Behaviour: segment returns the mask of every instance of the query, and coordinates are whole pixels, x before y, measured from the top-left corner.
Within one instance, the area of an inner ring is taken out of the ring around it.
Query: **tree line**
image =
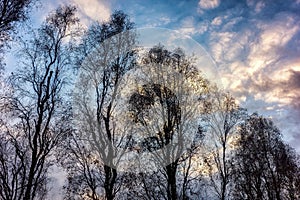
[[[256,113],[250,114],[238,105],[232,95],[220,89],[204,77],[195,64],[194,57],[190,57],[180,48],[170,50],[160,44],[140,52],[138,46],[138,35],[135,31],[135,25],[123,11],[115,11],[107,22],[94,22],[87,30],[83,30],[76,15],[76,8],[72,6],[63,6],[50,13],[41,27],[20,41],[19,62],[17,69],[3,80],[0,99],[0,199],[8,200],[15,199],[52,199],[47,195],[51,181],[48,170],[56,164],[67,172],[64,190],[64,199],[199,199],[300,199],[300,182],[299,157],[293,149],[283,141],[281,133],[271,120]],[[0,17],[1,41],[6,40],[13,29],[14,22],[7,21],[7,27],[3,28],[5,17]],[[22,13],[11,21],[18,21],[26,16],[23,9],[30,5],[30,0],[16,8]],[[6,0],[2,2],[1,9],[2,15],[10,15],[5,13]]]

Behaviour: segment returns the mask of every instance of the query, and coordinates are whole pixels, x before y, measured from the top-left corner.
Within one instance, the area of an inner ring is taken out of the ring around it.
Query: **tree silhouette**
[[[4,0],[0,2],[0,54],[4,53],[3,52],[4,45],[8,44],[7,43],[11,38],[10,36],[16,29],[18,22],[21,22],[27,19],[30,8],[35,1],[33,0]],[[1,58],[0,67],[2,67],[2,56]]]
[[[84,36],[81,44],[79,45],[77,62],[79,73],[78,83],[74,93],[74,102],[75,119],[77,122],[78,128],[70,139],[68,147],[70,155],[66,160],[70,160],[70,165],[63,164],[69,169],[68,187],[67,187],[70,198],[77,195],[81,198],[98,199],[103,197],[103,188],[104,190],[106,199],[114,199],[116,196],[122,184],[122,175],[117,172],[119,155],[127,149],[118,148],[122,143],[123,130],[117,128],[114,114],[116,102],[120,91],[123,86],[120,83],[123,78],[124,74],[133,68],[135,64],[136,55],[134,50],[136,37],[134,31],[129,31],[133,28],[133,24],[127,15],[120,11],[116,11],[111,16],[110,21],[103,23],[98,23],[93,24]]]
[[[261,117],[256,114],[252,114],[249,118],[241,127],[239,131],[240,137],[236,154],[233,159],[234,167],[233,181],[234,183],[233,197],[239,199],[299,199],[299,166],[296,159],[297,159],[289,147],[283,143],[280,132],[273,124],[271,120]]]
[[[210,93],[210,97],[209,106],[211,107],[210,111],[202,118],[207,128],[205,145],[205,149],[204,162],[208,170],[209,178],[211,187],[216,194],[218,199],[222,199],[223,200],[228,198],[230,190],[228,187],[231,175],[232,175],[231,160],[231,156],[233,148],[232,144],[237,136],[237,129],[242,121],[244,120],[247,115],[245,109],[240,108],[236,103],[234,99],[230,94],[222,92],[222,91],[216,88],[215,90]]]
[[[183,173],[189,172],[189,170],[178,171],[180,164],[184,165],[191,161],[191,158],[197,149],[192,144],[186,145],[184,142],[193,141],[197,134],[203,134],[198,131],[200,126],[197,121],[201,112],[205,112],[205,105],[203,96],[209,92],[209,84],[207,80],[203,78],[201,74],[193,64],[193,58],[187,57],[181,49],[170,51],[161,45],[153,47],[142,55],[141,68],[139,69],[139,78],[137,78],[137,87],[131,95],[129,99],[129,105],[130,117],[137,127],[135,133],[139,133],[139,136],[135,136],[137,141],[137,148],[139,155],[147,152],[152,154],[151,158],[159,173],[153,173],[149,176],[140,174],[141,180],[148,180],[143,182],[144,187],[162,189],[154,199],[161,195],[167,199],[178,199],[179,197],[186,198],[185,192],[177,192],[179,176],[187,176]],[[183,183],[182,191],[187,188],[188,179],[186,177],[181,179]],[[195,150],[184,154],[186,148]],[[150,179],[151,177],[161,181],[155,183]],[[148,191],[148,196],[151,196],[151,191]],[[150,186],[151,184],[156,186]]]
[[[65,103],[62,97],[62,90],[66,83],[68,60],[70,54],[70,50],[64,40],[72,34],[71,27],[78,22],[74,15],[75,7],[59,7],[53,14],[49,15],[46,21],[31,40],[26,42],[20,53],[24,62],[20,67],[18,71],[11,75],[10,80],[11,92],[2,97],[1,105],[2,111],[7,114],[2,115],[1,126],[2,124],[0,158],[1,162],[0,171],[0,194],[2,199],[21,199],[28,200],[37,198],[41,199],[45,198],[47,189],[46,184],[48,179],[47,174],[48,168],[54,163],[53,156],[54,150],[60,143],[70,132],[71,128],[68,124],[71,116],[70,109]]]

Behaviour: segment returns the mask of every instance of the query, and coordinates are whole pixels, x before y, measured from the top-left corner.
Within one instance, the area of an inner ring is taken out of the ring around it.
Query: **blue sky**
[[[233,94],[243,107],[247,108],[251,112],[257,112],[273,119],[282,132],[285,140],[300,153],[300,41],[300,0],[188,0],[184,1],[168,0],[114,0],[110,1],[100,0],[44,0],[37,12],[32,13],[32,20],[38,24],[44,19],[48,12],[54,9],[61,4],[76,4],[79,9],[79,16],[82,22],[87,26],[94,20],[105,21],[114,10],[122,10],[130,16],[138,28],[149,27],[166,28],[179,31],[183,34],[189,35],[203,46],[213,59],[217,66],[224,87]]]

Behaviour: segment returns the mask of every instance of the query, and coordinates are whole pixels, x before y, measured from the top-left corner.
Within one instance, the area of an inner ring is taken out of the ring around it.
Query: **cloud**
[[[224,14],[216,17],[211,20],[213,26],[209,27],[208,32],[209,36],[206,44],[211,54],[222,71],[224,81],[230,90],[235,91],[239,91],[240,95],[245,95],[242,91],[245,93],[250,91],[256,94],[256,98],[262,98],[269,102],[273,101],[275,97],[279,101],[281,95],[287,95],[287,92],[282,92],[279,88],[285,86],[282,84],[282,74],[286,77],[290,77],[291,67],[297,68],[293,71],[297,71],[299,67],[299,61],[295,59],[299,56],[300,50],[294,43],[299,43],[300,37],[300,29],[299,16],[295,16],[293,13],[281,12],[276,14],[272,20],[268,20],[257,18],[247,19],[242,16],[237,17],[224,11]],[[286,103],[291,103],[293,95],[289,95],[289,97],[280,100],[289,99]],[[277,94],[273,92],[277,84]],[[249,26],[241,26],[238,24],[246,24]],[[261,93],[267,93],[263,96]]]
[[[279,13],[273,20],[273,21],[267,23],[259,22],[258,23],[258,28],[262,30],[262,32],[259,38],[259,43],[256,45],[259,47],[259,51],[258,48],[255,53],[267,55],[272,54],[271,57],[277,56],[277,52],[273,52],[285,46],[298,31],[299,33],[299,24],[296,17],[292,15],[290,15],[286,13]]]
[[[295,55],[290,54],[290,50],[289,43],[293,37],[296,40],[298,36],[300,39],[300,24],[296,21],[299,19],[291,17],[294,15],[280,14],[270,23],[263,23],[262,21],[258,21],[257,26],[261,31],[254,41],[250,36],[249,48],[249,53],[244,63],[248,66],[245,70],[248,75],[248,85],[247,90],[257,94],[257,98],[263,99],[267,102],[276,102],[288,105],[293,101],[293,98],[297,98],[298,92],[293,90],[296,88],[291,88],[290,81],[293,72],[300,71],[300,65],[299,60],[295,60]],[[298,53],[299,56],[300,51]]]
[[[55,9],[61,5],[73,5],[77,6],[78,10],[77,9],[77,14],[82,24],[86,26],[90,25],[92,22],[96,20],[101,21],[107,21],[110,17],[111,12],[110,8],[110,4],[108,0],[85,0],[87,1],[81,0],[47,0],[37,4],[40,6],[36,11],[32,13],[31,18],[33,20],[34,24],[35,25],[39,26],[46,18],[49,14],[50,11],[54,11]]]
[[[196,30],[195,25],[195,21],[194,17],[190,16],[188,17],[187,17],[182,20],[181,21],[181,28],[180,26],[179,31],[183,34],[191,35],[189,34],[195,34]]]
[[[203,9],[212,9],[218,7],[220,4],[220,0],[200,0],[199,3],[199,7]]]
[[[266,6],[266,2],[262,1],[251,0],[247,0],[247,5],[251,8],[257,13],[261,12],[265,7]]]
[[[225,88],[235,95],[238,101],[251,112],[257,111],[261,114],[272,117],[282,131],[286,140],[290,142],[300,137],[299,129],[300,111],[300,61],[299,57],[300,53],[300,1],[297,2],[288,0],[283,3],[279,4],[271,0],[247,0],[234,2],[221,1],[199,1],[201,21],[194,21],[194,25],[189,28],[193,31],[195,37],[201,38],[201,41],[215,61],[219,69],[219,73]],[[300,145],[297,150],[300,152]],[[199,28],[201,24],[201,32]]]
[[[151,19],[145,19],[145,23],[143,24],[143,28],[150,28],[159,27],[163,27],[168,24],[172,21],[171,18],[165,15],[160,15],[158,16],[154,16],[155,20],[154,21],[151,17]]]
[[[216,19],[215,17],[211,23],[213,25],[218,26],[222,24],[222,18],[220,17],[216,17]]]
[[[70,0],[70,3],[73,3],[78,6],[79,16],[80,19],[82,23],[88,26],[92,21],[107,21],[110,17],[111,12],[108,1],[102,0],[90,0],[86,1],[78,0]]]

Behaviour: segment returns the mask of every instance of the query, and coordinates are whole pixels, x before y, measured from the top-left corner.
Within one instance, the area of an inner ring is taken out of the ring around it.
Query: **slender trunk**
[[[188,166],[184,176],[183,184],[182,195],[183,200],[187,200],[188,198],[186,193],[187,193],[186,189],[187,190],[188,179],[189,173],[191,167],[192,159],[191,155],[188,159]]]
[[[176,179],[177,163],[177,161],[166,166],[167,176],[168,177],[167,179],[168,185],[167,190],[168,200],[177,200],[177,196]]]
[[[222,185],[222,189],[221,200],[225,200],[226,194],[225,196],[226,189],[226,185],[224,182]]]
[[[227,169],[226,154],[226,142],[224,142],[223,145],[222,159],[223,165],[223,173],[222,182],[221,187],[222,185],[221,192],[221,200],[225,200],[226,196],[227,182]]]
[[[230,129],[228,128],[227,119],[228,116],[226,115],[224,127],[224,138],[222,140],[222,161],[223,167],[222,171],[223,171],[222,177],[221,190],[221,200],[225,200],[226,198],[227,189],[228,179],[229,178],[227,165],[228,165],[226,158],[227,142],[228,136]]]
[[[31,194],[33,186],[34,177],[35,173],[34,173],[37,161],[35,157],[34,156],[33,154],[32,158],[33,156],[32,160],[33,158],[30,169],[27,183],[26,188],[25,194],[23,200],[28,200],[32,199]]]
[[[40,113],[39,115],[38,122],[35,129],[35,133],[32,141],[32,145],[31,147],[32,149],[31,164],[29,172],[28,179],[26,187],[25,194],[23,199],[25,200],[29,200],[33,198],[31,195],[32,190],[33,186],[34,177],[35,175],[36,167],[38,160],[37,156],[38,152],[37,153],[38,143],[38,134],[40,133],[42,121],[42,114]],[[43,105],[42,103],[40,111],[41,110],[43,109]],[[31,142],[30,140],[29,142]]]
[[[114,199],[115,196],[114,191],[114,186],[116,181],[117,175],[117,170],[109,166],[105,165],[104,164],[105,177],[105,181],[104,185],[106,197],[107,200],[111,200]]]
[[[115,196],[114,191],[114,187],[116,182],[117,174],[117,170],[108,165],[104,165],[105,179],[104,187],[105,189],[106,198],[107,200],[111,200],[114,199]],[[109,141],[108,146],[108,153],[107,157],[109,161],[110,164],[112,164],[113,153],[112,142],[112,134],[110,128],[110,114],[112,106],[112,102],[110,102],[110,103],[107,110],[106,115],[104,118],[106,134]]]

